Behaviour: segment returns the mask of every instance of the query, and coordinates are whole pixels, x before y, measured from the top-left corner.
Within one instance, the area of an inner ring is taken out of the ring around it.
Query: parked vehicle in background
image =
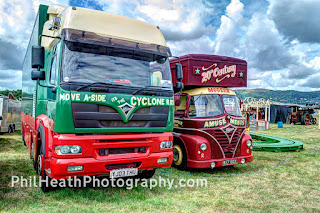
[[[293,124],[300,123],[303,125],[308,125],[312,124],[316,125],[317,123],[317,118],[312,115],[315,113],[315,109],[319,108],[319,106],[315,105],[289,105],[286,107],[291,108],[291,113],[289,113],[288,118],[289,123]]]
[[[97,175],[108,175],[114,178],[118,177],[135,176],[149,178],[153,176],[156,168],[170,167],[172,162],[172,137],[174,106],[173,92],[169,58],[171,54],[159,27],[129,18],[100,11],[76,7],[66,7],[55,5],[48,6],[40,5],[24,62],[23,73],[22,123],[21,129],[38,174],[43,178],[63,179],[72,176]],[[30,72],[33,67],[38,70]],[[42,190],[48,190],[43,185]]]
[[[234,58],[213,55],[193,54],[189,54],[170,61],[174,85],[175,87],[181,80],[184,85],[184,89],[175,95],[174,140],[173,150],[174,156],[172,165],[180,169],[185,169],[186,167],[197,168],[212,168],[247,163],[253,161],[252,150],[252,140],[249,134],[245,133],[245,120],[242,116],[238,100],[235,93],[227,87],[247,87],[247,65],[246,61]],[[175,65],[180,59],[183,71],[183,80],[175,75],[174,69]]]
[[[11,133],[20,128],[20,118],[21,108],[20,101],[12,99],[10,99],[6,96],[0,95],[0,133]]]

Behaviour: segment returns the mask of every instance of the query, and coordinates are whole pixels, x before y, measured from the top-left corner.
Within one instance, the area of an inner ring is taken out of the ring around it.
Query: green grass
[[[182,171],[172,168],[159,170],[154,177],[158,180],[159,176],[172,179],[206,178],[209,186],[200,188],[176,188],[170,189],[157,187],[153,189],[138,187],[128,190],[124,188],[63,188],[44,194],[40,188],[32,188],[10,187],[12,174],[27,177],[35,175],[27,149],[21,141],[21,135],[17,133],[0,135],[0,211],[14,212],[18,211],[29,212],[43,211],[58,212],[81,212],[86,211],[90,212],[125,211],[147,212],[151,211],[156,212],[201,212],[248,212],[320,212],[320,150],[312,151],[320,147],[320,132],[315,125],[306,126],[298,125],[293,126],[285,124],[283,129],[278,129],[275,125],[271,125],[271,129],[263,132],[265,134],[294,139],[304,142],[304,150],[300,152],[254,152],[254,162],[246,164],[211,170],[198,170]],[[269,171],[260,174],[246,175],[234,175],[258,172],[265,170]],[[293,156],[290,161],[286,162],[275,168],[273,166]]]

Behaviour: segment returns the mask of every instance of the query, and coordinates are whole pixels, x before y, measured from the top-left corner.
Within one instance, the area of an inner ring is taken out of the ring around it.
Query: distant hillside
[[[320,102],[320,91],[308,92],[303,92],[292,90],[288,90],[284,91],[280,90],[256,89],[242,89],[240,90],[234,90],[238,96],[241,96],[241,99],[245,99],[247,97],[251,97],[259,99],[260,98],[269,99],[273,101],[284,103],[302,104],[306,104],[307,102],[312,103],[319,104]]]

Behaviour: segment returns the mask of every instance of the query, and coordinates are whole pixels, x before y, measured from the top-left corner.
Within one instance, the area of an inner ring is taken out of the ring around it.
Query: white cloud
[[[244,4],[238,0],[232,0],[230,4],[228,5],[226,9],[227,15],[229,17],[232,19],[237,22],[238,21],[243,18],[242,17],[242,16]]]
[[[306,0],[302,1],[284,0],[269,0],[270,4],[268,9],[268,13],[272,19],[275,23],[280,32],[288,38],[293,40],[297,39],[301,42],[320,42],[320,18],[319,14],[320,8],[320,0]]]
[[[7,89],[12,90],[21,89],[22,81],[22,71],[14,70],[0,70],[0,90],[4,90]]]
[[[239,22],[239,21],[243,19],[243,15],[242,14],[244,10],[243,9],[244,5],[238,0],[232,0],[230,4],[227,6],[226,11],[226,15],[222,15],[221,18],[221,23],[220,27],[217,31],[215,54],[219,54],[224,55],[236,57],[239,55],[240,42],[241,36],[238,32],[242,26],[243,23]]]
[[[172,41],[168,42],[168,46],[169,46],[174,56],[179,56],[187,54],[213,54],[214,50],[214,46],[215,44],[208,36],[204,36],[202,37],[186,41],[182,40],[183,41]]]
[[[178,56],[190,53],[219,54],[244,59],[248,61],[248,86],[252,88],[285,89],[313,90],[317,88],[320,66],[320,30],[318,10],[320,9],[320,0],[297,1],[285,0],[280,1],[268,0],[268,2],[231,0],[229,4],[216,1],[176,0],[142,0],[138,1],[126,0],[100,0],[99,3],[105,11],[138,19],[159,26],[162,31],[173,54]],[[20,65],[30,36],[35,17],[39,4],[57,4],[68,5],[68,0],[0,0],[0,39],[2,49],[0,61],[0,75],[4,78],[0,82],[0,89],[17,87],[19,80]],[[6,74],[9,80],[5,81]]]
[[[312,60],[311,59],[310,63],[312,66],[314,68],[318,70],[320,70],[320,57],[318,56],[317,56]]]
[[[180,16],[179,10],[169,9],[165,9],[157,7],[159,6],[153,5],[141,5],[136,9],[142,13],[155,21],[160,22],[171,22],[179,20]]]

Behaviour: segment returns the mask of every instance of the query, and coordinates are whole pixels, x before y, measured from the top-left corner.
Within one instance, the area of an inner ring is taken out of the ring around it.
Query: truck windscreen
[[[146,52],[122,48],[117,48],[84,43],[65,41],[62,55],[61,78],[61,82],[78,83],[89,83],[101,82],[125,85],[129,87],[133,87],[142,88],[148,86],[170,90],[172,89],[172,82],[169,62],[167,57]]]
[[[224,113],[221,97],[218,95],[196,95],[191,97],[189,111],[189,116],[192,117],[212,117],[220,115]]]
[[[213,94],[211,95],[198,95],[192,96],[190,100],[189,115],[191,117],[213,117],[221,115],[224,113],[224,107],[226,112],[227,113],[234,116],[242,116],[238,100],[236,96],[224,95],[222,95],[222,99],[221,101],[221,96],[217,94]]]
[[[237,97],[235,96],[226,95],[222,95],[222,97],[225,109],[228,114],[236,116],[242,116],[239,103]]]

